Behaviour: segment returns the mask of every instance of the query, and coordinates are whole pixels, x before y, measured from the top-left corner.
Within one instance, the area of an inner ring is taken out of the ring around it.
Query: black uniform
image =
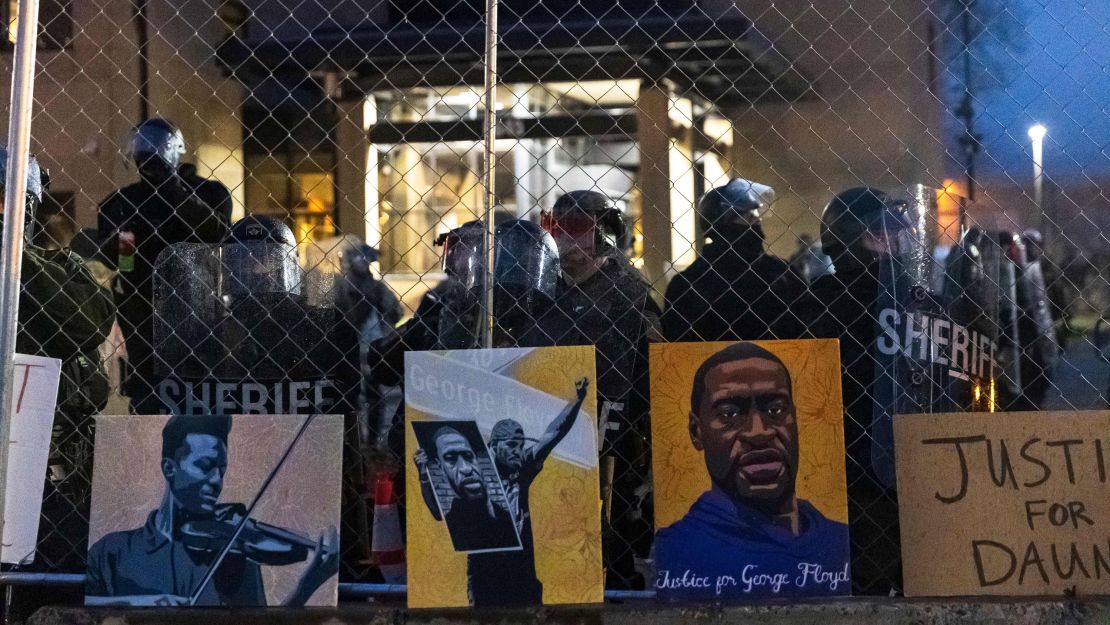
[[[822,244],[834,261],[835,273],[819,277],[811,287],[823,313],[814,326],[815,336],[840,339],[849,507],[853,556],[852,573],[855,593],[886,594],[901,585],[898,515],[894,477],[893,415],[924,412],[987,410],[990,406],[989,387],[994,376],[997,329],[989,293],[972,294],[966,286],[974,272],[981,287],[992,284],[982,271],[983,261],[956,251],[964,270],[955,268],[946,277],[942,294],[928,290],[932,277],[931,243],[915,224],[936,220],[929,207],[910,200],[895,199],[878,190],[859,188],[840,193],[827,207],[822,218]],[[978,255],[979,246],[970,245],[967,251]]]
[[[707,192],[698,204],[698,215],[707,237],[712,240],[693,264],[673,278],[668,286],[662,323],[665,337],[670,341],[702,341],[777,339],[799,338],[805,334],[806,328],[798,313],[809,308],[804,300],[806,293],[805,285],[790,269],[786,262],[764,251],[764,237],[759,212],[764,203],[754,184],[742,179],[734,179],[730,183]]]
[[[99,347],[106,340],[114,321],[115,309],[111,294],[97,283],[81,258],[68,250],[46,250],[31,243],[41,222],[39,210],[46,179],[33,156],[28,164],[27,197],[23,212],[25,231],[15,349],[18,353],[59,359],[62,364],[43,493],[39,531],[34,562],[22,570],[75,573],[84,569],[92,477],[93,415],[103,408],[110,390],[100,362]],[[13,588],[9,608],[11,618],[26,619],[34,609],[46,604],[80,599],[64,589],[24,586]],[[8,152],[0,145],[0,190],[2,194]]]
[[[685,270],[674,277],[667,287],[665,310],[662,317],[663,333],[668,341],[708,341],[778,339],[801,338],[805,333],[805,325],[800,317],[806,300],[806,287],[791,270],[785,261],[764,253],[747,254],[726,243],[713,242],[705,246],[701,256]]]
[[[196,166],[192,164],[182,164],[179,168],[179,174],[187,189],[191,190],[204,204],[212,208],[215,213],[223,218],[225,222],[230,223],[233,206],[232,198],[227,188],[220,182],[201,177],[197,172]]]
[[[214,206],[204,201],[198,193],[176,177],[158,186],[146,180],[127,186],[112,194],[101,204],[98,217],[98,231],[102,246],[101,260],[118,272],[114,289],[120,324],[128,352],[128,371],[123,390],[131,399],[132,412],[157,412],[158,404],[151,382],[155,367],[156,350],[152,342],[154,333],[152,276],[156,258],[167,246],[181,242],[220,243],[227,236],[230,219],[231,196],[220,183],[208,182],[204,188],[205,195],[220,196],[226,200]],[[134,254],[128,257],[128,239],[133,238]]]
[[[556,201],[550,213],[543,213],[544,228],[551,232],[558,247],[564,279],[560,281],[553,312],[542,320],[555,345],[595,345],[601,450],[601,491],[603,502],[603,545],[608,588],[640,588],[644,581],[635,568],[636,558],[648,555],[652,533],[648,405],[647,342],[661,339],[660,310],[650,295],[650,287],[620,249],[629,229],[620,206],[598,191],[582,190],[567,192]]]
[[[597,272],[585,281],[573,285],[563,280],[556,298],[556,311],[544,317],[543,322],[555,345],[595,345],[599,424],[602,440],[602,460],[603,500],[609,504],[604,520],[608,588],[634,588],[643,583],[634,567],[635,556],[645,557],[650,547],[652,529],[649,476],[650,460],[647,351],[648,340],[660,340],[659,308],[650,294],[648,285],[621,252],[613,249]]]
[[[878,277],[867,271],[840,270],[834,274],[821,276],[812,286],[813,293],[826,312],[815,325],[814,334],[820,338],[839,338],[842,371],[842,389],[845,414],[846,477],[848,486],[853,560],[852,572],[854,591],[867,594],[882,594],[900,585],[900,568],[897,502],[894,491],[884,486],[871,469],[872,438],[870,432],[876,401],[871,392],[876,380],[877,359],[872,352],[876,333],[875,313],[881,294]]]
[[[1049,303],[1041,259],[1030,256],[1017,272],[1016,293],[1019,311],[1017,327],[1021,353],[1019,357],[1022,387],[1020,407],[1027,410],[1041,409],[1052,384],[1052,379],[1061,351],[1056,335],[1054,323]]]

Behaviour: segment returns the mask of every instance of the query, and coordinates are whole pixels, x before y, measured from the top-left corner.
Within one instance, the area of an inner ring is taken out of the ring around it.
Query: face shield
[[[900,199],[884,205],[884,210],[879,213],[872,222],[867,224],[859,242],[860,247],[864,250],[879,257],[901,257],[909,253],[914,249],[915,241],[914,227],[908,216],[908,204]]]
[[[211,375],[227,354],[227,347],[219,338],[214,329],[219,326],[224,308],[220,295],[221,267],[219,248],[204,243],[176,243],[163,250],[156,260],[152,277],[153,287],[153,334],[158,356],[154,361],[155,373],[162,379],[170,378],[199,380]]]
[[[552,236],[531,221],[513,220],[498,226],[495,236],[494,283],[494,308],[497,326],[500,332],[507,334],[509,339],[519,339],[528,328],[553,305],[560,272],[559,252]]]
[[[251,297],[280,295],[301,296],[303,287],[303,280],[296,249],[284,243],[270,240],[253,240],[225,244],[223,248],[224,287],[223,292],[231,296],[233,301]]]
[[[448,278],[459,282],[468,289],[473,289],[480,285],[484,271],[483,253],[485,232],[484,227],[480,222],[474,221],[465,224],[438,237],[434,244],[443,247],[442,260],[442,269]]]
[[[718,218],[715,227],[727,226],[737,229],[751,228],[761,225],[761,216],[758,209],[751,209],[745,210],[735,206],[728,206]]]
[[[544,213],[541,218],[542,228],[551,234],[559,252],[564,255],[575,251],[579,251],[591,257],[596,256],[599,226],[595,217],[589,213],[578,211],[569,211],[558,213]]]
[[[32,154],[29,158],[27,168],[25,202],[20,209],[24,215],[25,230],[24,234],[25,240],[30,241],[35,235],[36,224],[35,213],[42,201],[44,189],[49,183],[49,176],[40,166],[36,158]],[[6,180],[6,170],[9,153],[5,146],[0,145],[0,215],[7,214],[7,208],[4,204],[4,195]]]
[[[520,220],[514,220],[498,226],[495,235],[494,280],[496,285],[524,291],[533,291],[553,298],[559,277],[559,265],[558,250],[552,236],[531,222]]]
[[[943,268],[938,265],[935,254],[940,236],[939,211],[936,190],[924,185],[912,185],[895,192],[894,210],[884,212],[884,219],[890,226],[884,229],[891,236],[886,237],[892,256],[900,258],[913,284],[927,287],[940,277]]]

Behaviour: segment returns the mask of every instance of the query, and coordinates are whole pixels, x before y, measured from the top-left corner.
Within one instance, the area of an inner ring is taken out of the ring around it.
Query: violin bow
[[[254,509],[282,467],[316,415],[316,413],[308,415],[276,465],[267,476],[259,490],[255,495],[229,538],[190,597],[189,606],[195,606],[201,594],[213,578],[216,572],[242,532]]]

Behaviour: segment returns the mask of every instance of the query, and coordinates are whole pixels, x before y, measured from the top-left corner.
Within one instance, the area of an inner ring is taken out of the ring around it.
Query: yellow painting
[[[406,450],[408,604],[411,608],[504,605],[577,604],[602,602],[604,586],[602,568],[594,358],[592,346],[406,353]]]
[[[655,522],[655,589],[662,600],[742,600],[759,598],[849,594],[850,582],[842,395],[838,343],[832,340],[652,344],[650,356]]]

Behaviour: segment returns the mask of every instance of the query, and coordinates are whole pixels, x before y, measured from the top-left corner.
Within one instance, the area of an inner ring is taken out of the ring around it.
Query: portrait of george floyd
[[[418,467],[425,474],[420,477],[422,492],[432,495],[425,502],[435,518],[446,522],[454,551],[472,553],[499,551],[521,551],[521,542],[501,478],[475,421],[449,422],[412,422],[419,447]]]
[[[590,347],[551,347],[406,353],[406,450],[408,605],[413,608],[598,603],[603,598],[597,428],[594,387],[594,354]]]
[[[288,416],[151,416],[102,416],[97,418],[88,561],[85,592],[87,605],[180,606],[333,606],[337,601],[339,554],[338,534],[343,420],[337,415]]]
[[[835,340],[655,344],[650,350],[655,521],[654,559],[656,596],[665,601],[739,601],[761,598],[850,595],[850,561],[839,349]]]

